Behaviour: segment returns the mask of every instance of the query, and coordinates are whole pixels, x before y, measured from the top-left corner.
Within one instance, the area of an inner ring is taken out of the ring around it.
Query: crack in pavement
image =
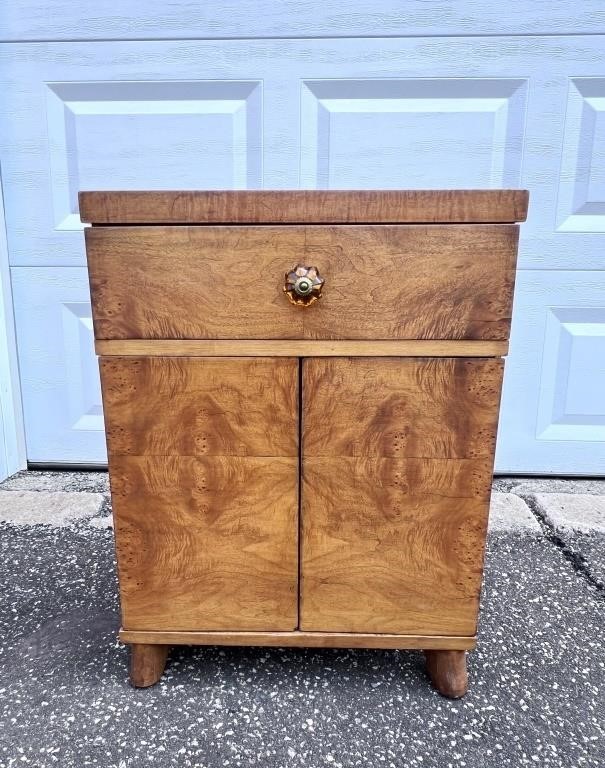
[[[605,600],[605,584],[593,575],[585,557],[571,547],[569,543],[560,535],[555,526],[549,519],[545,509],[540,504],[533,494],[517,494],[522,498],[539,523],[546,539],[556,547],[578,575],[596,590],[598,598]]]

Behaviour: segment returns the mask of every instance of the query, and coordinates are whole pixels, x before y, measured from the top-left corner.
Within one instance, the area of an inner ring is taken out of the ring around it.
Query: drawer
[[[518,233],[516,224],[361,224],[353,225],[307,225],[97,226],[85,230],[96,339],[439,339],[506,340],[509,333]],[[286,273],[299,263],[317,267],[324,280],[322,300],[305,307],[292,304],[283,290]]]

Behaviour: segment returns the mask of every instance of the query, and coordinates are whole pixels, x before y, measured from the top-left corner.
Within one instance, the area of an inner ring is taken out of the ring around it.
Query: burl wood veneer
[[[81,218],[92,223],[86,235],[96,345],[100,360],[122,613],[121,640],[132,645],[131,682],[146,687],[161,678],[170,644],[195,644],[424,649],[431,681],[444,696],[461,697],[467,689],[466,651],[474,648],[502,375],[510,325],[519,222],[525,219],[528,195],[520,190],[430,192],[81,192]]]

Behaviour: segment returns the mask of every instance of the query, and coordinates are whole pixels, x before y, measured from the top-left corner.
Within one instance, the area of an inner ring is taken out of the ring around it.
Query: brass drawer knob
[[[325,281],[320,275],[317,267],[298,264],[290,271],[286,273],[285,280],[284,290],[290,302],[298,306],[308,306],[312,304],[321,297],[323,286]]]

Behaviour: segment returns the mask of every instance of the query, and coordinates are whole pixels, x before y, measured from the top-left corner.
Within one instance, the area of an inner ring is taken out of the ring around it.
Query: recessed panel
[[[584,475],[597,472],[605,465],[605,311],[602,304],[605,293],[605,271],[546,271],[522,270],[517,275],[510,350],[506,363],[495,470],[502,473],[551,473]]]
[[[546,329],[536,437],[540,440],[574,440],[605,441],[605,308],[554,307],[547,310]]]
[[[370,79],[309,81],[303,83],[302,110],[301,182],[303,186],[333,188],[430,188],[516,187],[519,181],[527,84],[525,80],[503,79]]]
[[[557,219],[558,230],[565,232],[605,232],[605,78],[572,78],[569,87],[560,174]]]
[[[94,346],[86,268],[16,268],[11,269],[26,436],[28,462],[105,463],[106,455],[98,366]]]
[[[78,190],[179,189],[234,189],[259,186],[261,182],[261,91],[258,82],[212,81],[172,82],[105,82],[49,83],[47,100],[50,150],[52,197],[55,229],[81,229],[77,205]]]

